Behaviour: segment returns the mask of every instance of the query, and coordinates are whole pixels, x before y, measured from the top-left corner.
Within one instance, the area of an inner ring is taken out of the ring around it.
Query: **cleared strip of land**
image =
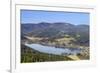
[[[80,60],[80,58],[78,56],[74,55],[69,55],[68,57],[74,60]]]

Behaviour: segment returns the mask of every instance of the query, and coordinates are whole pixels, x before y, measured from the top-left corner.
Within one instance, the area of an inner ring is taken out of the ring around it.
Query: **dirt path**
[[[69,55],[68,57],[74,60],[80,60],[80,58],[78,56],[74,55]]]

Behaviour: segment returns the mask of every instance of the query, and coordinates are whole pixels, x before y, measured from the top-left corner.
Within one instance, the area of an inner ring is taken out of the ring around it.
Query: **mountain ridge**
[[[35,35],[36,34],[41,35],[43,31],[43,35],[45,32],[45,36],[47,33],[55,33],[52,35],[57,34],[60,32],[64,33],[62,34],[67,34],[71,35],[74,34],[74,35],[78,33],[81,34],[89,34],[89,25],[82,25],[84,24],[80,25],[76,25],[68,23],[60,22],[50,23],[44,22],[42,22],[37,24],[31,23],[21,24],[21,33],[26,35],[27,34],[31,34]]]

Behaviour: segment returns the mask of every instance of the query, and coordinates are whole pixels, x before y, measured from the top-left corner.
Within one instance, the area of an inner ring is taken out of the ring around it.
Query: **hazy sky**
[[[89,25],[89,13],[84,13],[80,12],[82,13],[76,12],[61,12],[47,11],[42,11],[36,10],[38,11],[34,10],[21,10],[21,23],[33,23],[48,22],[52,23],[57,22],[64,22],[74,24],[76,25],[83,24]]]

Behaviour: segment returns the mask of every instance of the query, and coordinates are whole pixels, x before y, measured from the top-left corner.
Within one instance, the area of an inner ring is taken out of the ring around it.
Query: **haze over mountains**
[[[89,25],[82,24],[78,25],[71,24],[69,23],[60,22],[52,23],[42,22],[40,23],[36,23],[38,24],[33,23],[29,23],[21,24],[21,31],[22,35],[34,36],[41,37],[51,37],[60,36],[58,37],[65,35],[65,34],[73,36],[73,35],[77,35],[76,34],[89,36]]]

